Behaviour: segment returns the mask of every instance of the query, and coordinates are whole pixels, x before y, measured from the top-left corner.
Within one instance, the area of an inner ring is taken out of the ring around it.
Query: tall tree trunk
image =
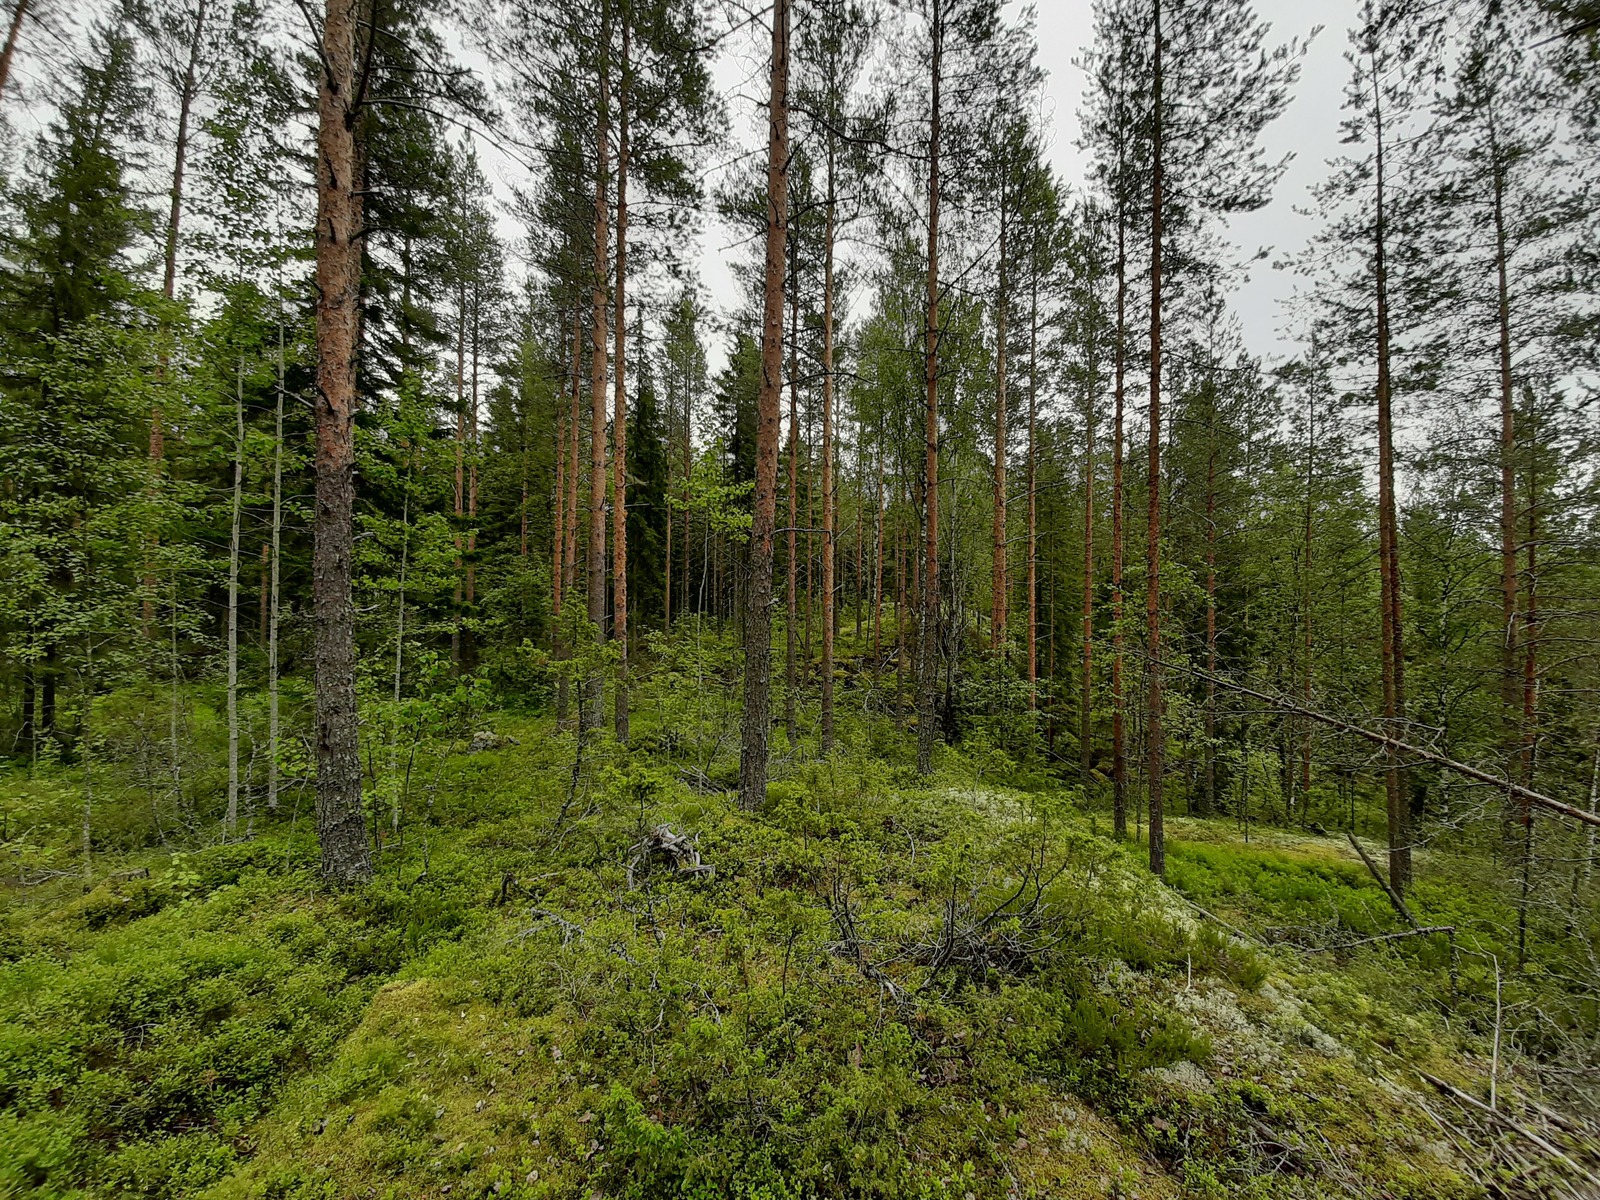
[[[1376,397],[1379,450],[1379,543],[1384,718],[1389,736],[1398,738],[1404,714],[1403,665],[1403,627],[1401,617],[1391,404],[1390,344],[1385,215],[1385,172],[1381,96],[1374,60],[1374,121],[1376,133],[1375,178],[1375,254],[1377,365]],[[1397,749],[1387,750],[1385,779],[1387,810],[1390,885],[1403,896],[1410,882],[1409,810],[1404,793],[1404,777]]]
[[[471,372],[467,418],[467,451],[468,455],[465,596],[465,613],[468,618],[475,617],[476,593],[476,548],[478,501],[478,471],[480,442],[479,421],[479,385],[481,293],[476,278],[473,285],[472,308]],[[474,627],[470,620],[463,625],[463,658],[465,666],[471,670],[476,664]]]
[[[613,608],[614,636],[619,650],[614,705],[614,729],[619,742],[627,743],[629,735],[629,652],[626,521],[627,474],[626,439],[627,434],[626,373],[626,324],[625,303],[627,248],[629,140],[631,49],[631,14],[627,0],[621,6],[622,35],[618,115],[617,200],[615,270],[615,364],[613,433],[612,437],[613,485],[612,526],[613,548]]]
[[[783,312],[788,206],[788,100],[790,0],[773,0],[770,74],[767,179],[767,218],[761,358],[762,374],[758,397],[755,477],[744,627],[744,686],[739,800],[743,808],[753,811],[764,803],[766,792],[771,673],[771,603],[783,340]]]
[[[1163,722],[1165,708],[1161,646],[1159,573],[1161,524],[1161,378],[1162,330],[1161,326],[1163,167],[1162,54],[1161,3],[1156,0],[1154,10],[1152,161],[1151,312],[1150,323],[1150,388],[1146,570],[1147,672],[1148,685],[1147,732],[1150,870],[1163,876],[1165,862],[1163,784],[1165,744]]]
[[[1307,414],[1307,455],[1302,530],[1302,582],[1300,592],[1303,650],[1301,705],[1309,710],[1312,702],[1314,643],[1312,604],[1313,530],[1316,483],[1316,417],[1315,398],[1308,393]],[[1300,787],[1303,814],[1308,803],[1311,778],[1312,726],[1309,718],[1302,718],[1300,744]]]
[[[1007,471],[1007,404],[1006,381],[1007,320],[1009,301],[1007,269],[1008,229],[1005,185],[1001,183],[998,283],[996,303],[996,389],[993,480],[993,510],[991,585],[991,651],[1002,656],[1005,648],[1009,583],[1007,556]]]
[[[3,49],[0,49],[0,96],[8,83],[12,64],[22,25],[28,8],[29,0],[16,0]]]
[[[830,754],[834,745],[834,679],[835,595],[833,417],[834,391],[834,328],[835,151],[831,132],[827,148],[827,201],[824,247],[824,282],[822,343],[823,375],[822,402],[822,587],[823,600],[821,682],[820,748],[823,757]],[[860,522],[858,517],[858,542],[857,569],[859,594],[860,553]],[[858,617],[857,638],[859,644],[860,633]]]
[[[557,658],[569,660],[573,649],[568,639],[568,630],[560,618],[573,601],[577,584],[577,547],[581,422],[582,319],[578,298],[573,296],[572,347],[565,445],[558,447],[558,454],[566,459],[563,523],[552,536],[563,543],[561,591],[564,609],[556,614]],[[557,694],[557,719],[563,725],[568,717],[570,697],[570,673],[564,670],[558,675]]]
[[[1210,389],[1207,466],[1205,504],[1206,622],[1206,645],[1207,673],[1204,719],[1204,749],[1203,814],[1208,815],[1215,811],[1215,747],[1217,704],[1217,690],[1216,679],[1218,667],[1216,580],[1216,499],[1215,483],[1217,450],[1216,443],[1216,395],[1214,381]]]
[[[917,768],[922,775],[931,774],[933,750],[936,736],[935,711],[938,664],[938,634],[940,599],[938,551],[938,461],[939,439],[938,382],[939,322],[939,270],[938,247],[940,192],[941,88],[943,25],[943,0],[932,0],[931,100],[929,136],[926,329],[925,334],[925,398],[924,537],[925,561],[923,566],[918,693],[918,739]]]
[[[1112,534],[1111,560],[1112,602],[1112,669],[1111,674],[1113,818],[1115,835],[1119,840],[1127,837],[1127,771],[1124,675],[1124,504],[1127,258],[1126,239],[1128,220],[1122,157],[1124,144],[1119,138],[1118,150],[1116,334],[1115,338],[1112,495],[1111,502]]]
[[[466,307],[465,282],[458,285],[457,317],[455,399],[456,405],[453,508],[454,526],[453,541],[455,552],[452,628],[451,639],[452,661],[457,671],[463,667],[463,609],[464,587],[463,529],[466,506],[465,450],[466,436]]]
[[[1037,708],[1038,651],[1037,647],[1038,615],[1037,542],[1037,446],[1038,264],[1037,248],[1038,234],[1035,230],[1031,250],[1032,264],[1030,288],[1030,325],[1027,472],[1028,507],[1027,514],[1027,600],[1028,626],[1026,635],[1027,677],[1030,710]]]
[[[1539,627],[1537,559],[1538,541],[1538,499],[1534,467],[1531,462],[1527,467],[1528,502],[1524,628],[1523,680],[1521,713],[1522,739],[1519,772],[1522,785],[1530,789],[1535,786],[1538,686],[1537,646]],[[1518,970],[1526,961],[1529,901],[1534,867],[1534,839],[1532,804],[1524,796],[1518,813],[1522,839],[1519,856],[1520,894],[1518,909]]]
[[[170,302],[175,297],[176,266],[191,115],[197,88],[196,80],[208,0],[199,0],[183,78],[179,93],[179,106],[169,198],[169,210],[164,239],[163,296]],[[164,463],[164,416],[159,400],[151,409],[148,453],[154,479],[159,477]],[[147,552],[142,603],[142,630],[147,639],[152,636],[154,621],[155,572],[152,560],[153,541]],[[4,51],[0,53],[0,93],[4,89],[15,41],[28,0],[18,0],[10,32]],[[163,353],[159,372],[164,379],[167,364]]]
[[[874,673],[875,679],[881,674],[883,577],[885,552],[884,539],[884,475],[881,444],[877,449],[877,466],[874,496],[874,521],[871,625],[873,642]],[[858,640],[860,633],[860,617],[857,622]]]
[[[276,391],[272,494],[270,584],[267,647],[268,719],[268,776],[266,801],[269,812],[278,808],[278,762],[280,733],[279,652],[282,504],[282,465],[284,438],[285,378],[285,332],[280,298],[278,316],[277,385]]]
[[[797,570],[799,413],[798,408],[798,314],[799,299],[798,253],[792,253],[789,269],[789,416],[787,470],[788,497],[786,603],[785,725],[791,753],[798,747],[797,702],[798,574]],[[796,236],[792,228],[789,236]]]
[[[362,212],[357,135],[358,24],[359,0],[327,0],[322,52],[324,71],[319,82],[318,217],[316,228],[316,318],[317,352],[315,491],[313,590],[317,707],[317,823],[324,877],[342,885],[371,878],[371,857],[362,814],[356,689],[352,576],[354,473],[353,422],[359,342]]]
[[[601,0],[600,49],[595,137],[594,245],[592,275],[591,374],[591,438],[588,559],[588,616],[596,642],[603,643],[606,637],[606,461],[608,318],[607,253],[609,234],[608,158],[609,154],[609,91],[608,49],[610,34],[610,6],[608,0]],[[580,732],[598,727],[603,719],[603,675],[597,664],[591,667],[580,712]]]
[[[1079,724],[1080,773],[1087,788],[1093,767],[1092,740],[1093,656],[1094,513],[1096,432],[1094,409],[1098,384],[1098,363],[1094,362],[1090,371],[1090,384],[1086,394],[1085,417],[1083,548],[1081,682]]]
[[[243,496],[243,458],[245,442],[244,399],[243,392],[244,364],[242,354],[236,363],[236,440],[232,496],[228,586],[227,661],[228,773],[227,804],[224,825],[224,841],[233,838],[237,832],[240,787],[239,758],[239,592]]]
[[[1507,259],[1507,237],[1504,213],[1504,177],[1491,121],[1491,144],[1499,364],[1501,512],[1500,516],[1502,613],[1501,644],[1501,694],[1502,718],[1508,762],[1520,739],[1517,718],[1517,628],[1518,584],[1515,473],[1516,448]]]

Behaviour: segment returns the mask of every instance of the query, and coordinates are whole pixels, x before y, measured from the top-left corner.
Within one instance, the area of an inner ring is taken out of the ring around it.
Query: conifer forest
[[[0,0],[0,1198],[931,1200],[1600,1198],[1600,6],[1592,0],[212,0]]]

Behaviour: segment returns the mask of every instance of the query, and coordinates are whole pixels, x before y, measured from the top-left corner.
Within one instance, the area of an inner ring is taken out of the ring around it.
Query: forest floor
[[[744,814],[719,790],[732,744],[721,734],[709,759],[642,708],[632,753],[598,737],[575,768],[575,738],[546,719],[495,713],[474,723],[501,738],[440,742],[415,761],[402,827],[387,838],[372,885],[340,896],[318,886],[306,794],[277,814],[258,814],[250,839],[183,853],[130,844],[98,850],[91,872],[26,879],[27,862],[53,835],[68,844],[83,803],[71,772],[1,778],[8,847],[28,885],[7,886],[0,935],[0,1196],[409,1197],[1029,1197],[1585,1195],[1596,1150],[1535,1107],[1543,1095],[1506,1038],[1495,1061],[1496,1012],[1539,998],[1537,973],[1497,970],[1493,949],[1509,924],[1476,860],[1424,862],[1412,900],[1419,922],[1457,931],[1338,947],[1407,928],[1345,841],[1307,834],[1174,817],[1165,885],[1144,871],[1142,845],[1117,841],[1075,788],[1006,766],[997,756],[946,752],[932,781],[882,749],[888,723],[856,718],[833,760],[777,760],[766,810]],[[707,872],[648,849],[660,826],[690,840]],[[110,828],[139,828],[134,789],[102,798]],[[1493,1070],[1495,1118],[1446,1093],[1429,1075],[1487,1104]]]

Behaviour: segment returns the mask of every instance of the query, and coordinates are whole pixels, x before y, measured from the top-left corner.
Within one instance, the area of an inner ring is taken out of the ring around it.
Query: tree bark
[[[626,445],[627,415],[626,390],[626,319],[625,304],[627,239],[631,47],[631,14],[626,0],[621,10],[622,38],[619,87],[616,203],[614,416],[612,436],[613,486],[612,525],[613,551],[613,622],[619,657],[614,702],[614,726],[617,739],[625,744],[629,737],[629,648],[626,523],[627,472]]]
[[[996,386],[993,485],[993,505],[991,603],[991,651],[1003,656],[1006,639],[1007,605],[1009,584],[1006,541],[1007,537],[1007,412],[1006,373],[1007,312],[1009,303],[1007,268],[1008,231],[1005,185],[1001,183],[998,282],[996,304]]]
[[[278,317],[278,341],[272,497],[270,577],[267,646],[268,722],[267,809],[274,812],[278,806],[278,762],[280,731],[279,650],[282,502],[282,463],[284,439],[285,375],[285,333],[280,299]]]
[[[798,747],[797,700],[798,575],[797,571],[799,414],[798,409],[798,320],[799,298],[798,255],[792,247],[789,268],[789,409],[787,475],[788,507],[786,593],[785,725],[791,753]]]
[[[28,8],[29,0],[16,0],[3,49],[0,53],[0,96],[8,83],[12,64],[22,25]]]
[[[1127,837],[1127,778],[1124,673],[1124,499],[1127,259],[1126,238],[1128,219],[1122,141],[1119,137],[1118,148],[1116,335],[1115,339],[1112,496],[1111,501],[1112,534],[1111,561],[1112,601],[1112,668],[1111,673],[1113,818],[1115,835],[1119,840]]]
[[[227,659],[228,776],[227,801],[224,825],[224,841],[235,837],[238,822],[240,782],[239,771],[239,610],[239,576],[240,572],[243,494],[243,459],[245,436],[243,385],[244,363],[241,355],[236,363],[236,440],[232,496],[228,586]]]
[[[1515,471],[1516,446],[1507,257],[1507,237],[1504,214],[1504,177],[1491,121],[1491,147],[1499,365],[1501,509],[1500,513],[1502,614],[1501,645],[1501,681],[1502,720],[1508,757],[1520,740],[1517,719],[1518,584]]]
[[[1161,378],[1162,333],[1161,316],[1163,168],[1162,55],[1161,3],[1154,3],[1151,280],[1149,441],[1147,542],[1146,549],[1146,609],[1148,670],[1147,732],[1150,870],[1158,876],[1165,874],[1163,782],[1165,745],[1163,723],[1165,707],[1161,658],[1160,596],[1159,579],[1161,520]]]
[[[742,807],[753,812],[765,802],[770,711],[772,581],[783,340],[783,312],[788,206],[788,89],[790,26],[790,0],[773,0],[769,101],[767,183],[768,217],[766,235],[761,358],[762,376],[759,388],[755,474],[744,629],[745,674],[739,799]]]
[[[1094,409],[1098,384],[1098,364],[1096,352],[1091,350],[1091,367],[1085,405],[1084,492],[1083,528],[1084,532],[1082,598],[1081,686],[1079,724],[1080,771],[1086,787],[1089,783],[1093,766],[1092,742],[1093,660],[1094,515],[1096,434]]]
[[[938,633],[940,598],[938,551],[938,461],[939,437],[938,382],[939,316],[939,264],[938,251],[940,188],[941,89],[943,22],[943,0],[932,0],[931,97],[929,137],[926,330],[925,335],[925,396],[924,541],[925,559],[922,575],[922,619],[919,631],[918,730],[917,770],[924,776],[931,774],[933,750],[936,737],[935,709],[938,668]]]
[[[316,293],[317,375],[313,584],[317,709],[317,824],[324,877],[338,884],[355,884],[371,878],[371,857],[362,814],[352,588],[354,472],[354,416],[359,345],[362,209],[357,136],[358,0],[327,0],[322,49],[324,68],[319,84],[318,217],[316,228]]]
[[[1381,97],[1374,57],[1375,189],[1375,253],[1377,368],[1376,392],[1379,453],[1379,555],[1384,717],[1389,735],[1395,736],[1404,717],[1403,638],[1398,557],[1391,402],[1390,344],[1385,213],[1385,173]],[[1404,778],[1398,752],[1392,746],[1388,748],[1385,777],[1390,879],[1397,892],[1403,896],[1410,884],[1409,809],[1404,796]]]
[[[178,120],[175,138],[173,168],[169,193],[169,210],[164,239],[163,296],[170,302],[175,296],[176,268],[190,122],[196,87],[196,77],[208,0],[199,0],[183,79],[180,86]],[[163,413],[159,400],[151,409],[148,453],[153,475],[158,477],[163,468],[165,431]],[[142,629],[147,640],[152,635],[154,620],[154,595],[156,584],[154,566],[147,558],[142,599]],[[18,0],[10,32],[4,51],[0,53],[0,93],[4,89],[15,41],[28,0]],[[167,365],[164,354],[159,365],[164,378]]]
[[[835,151],[830,132],[827,149],[827,200],[824,248],[824,281],[822,343],[823,375],[822,400],[822,584],[823,606],[821,664],[820,752],[825,757],[831,753],[834,745],[834,679],[835,594],[833,419],[834,389],[834,328]],[[857,568],[859,593],[860,554],[858,549]],[[858,519],[858,547],[861,527]],[[857,638],[859,643],[860,632],[858,619]]]
[[[1035,230],[1033,236],[1030,290],[1030,326],[1027,471],[1028,508],[1027,513],[1027,601],[1028,623],[1026,642],[1028,696],[1030,711],[1037,708],[1038,651],[1037,646],[1038,616],[1037,541],[1037,462],[1036,453],[1037,431],[1038,279],[1037,243],[1039,233]]]
[[[594,241],[592,279],[591,372],[591,432],[587,613],[596,644],[606,640],[606,459],[608,318],[607,251],[609,236],[609,199],[607,185],[609,146],[609,94],[608,47],[610,35],[610,5],[602,0],[601,7],[595,141]],[[603,674],[597,665],[591,667],[580,712],[580,731],[599,727],[603,719]]]

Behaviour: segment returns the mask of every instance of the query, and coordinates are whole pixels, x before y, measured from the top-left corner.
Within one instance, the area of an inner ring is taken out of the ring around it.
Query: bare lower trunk
[[[1111,516],[1112,522],[1111,572],[1112,592],[1112,665],[1111,676],[1113,816],[1115,837],[1127,837],[1127,772],[1124,681],[1124,600],[1123,577],[1124,555],[1124,484],[1127,262],[1126,251],[1127,210],[1122,194],[1123,184],[1119,160],[1117,228],[1117,275]]]
[[[1161,658],[1160,594],[1159,579],[1161,520],[1161,374],[1162,337],[1161,314],[1163,170],[1162,53],[1161,0],[1155,0],[1154,13],[1152,186],[1150,381],[1146,571],[1147,668],[1148,694],[1146,727],[1147,733],[1150,870],[1160,876],[1165,870],[1163,781],[1165,744],[1163,722],[1165,707]]]
[[[798,462],[799,440],[798,383],[798,337],[799,285],[796,254],[790,264],[789,295],[789,421],[787,467],[788,496],[786,602],[785,724],[791,753],[798,745],[797,713],[798,563]]]
[[[788,205],[788,91],[790,0],[773,0],[770,74],[767,177],[767,218],[761,358],[762,372],[758,400],[756,462],[744,627],[744,686],[739,800],[745,810],[755,810],[765,802],[770,712],[771,656],[771,603],[783,339],[783,312]]]
[[[284,437],[285,374],[284,329],[280,304],[278,334],[277,383],[273,461],[270,580],[267,647],[268,701],[269,705],[267,806],[270,811],[278,808],[278,764],[280,729],[279,690],[279,644],[282,502],[282,462]]]
[[[999,241],[998,290],[996,301],[996,385],[993,484],[993,510],[991,585],[991,650],[998,655],[1004,655],[1006,635],[1009,582],[1007,555],[1007,513],[1006,509],[1007,467],[1007,405],[1006,382],[1007,319],[1009,302],[1007,268],[1007,240],[1008,229],[1005,192],[1002,184]]]
[[[940,192],[939,156],[941,129],[940,105],[943,25],[943,0],[933,0],[930,122],[929,131],[927,275],[924,380],[925,384],[924,551],[918,692],[918,771],[930,775],[936,734],[935,711],[938,664],[938,635],[940,600],[938,549],[938,461],[939,437],[938,378],[939,322],[939,270],[938,247]]]
[[[1379,552],[1384,716],[1388,735],[1398,737],[1404,717],[1403,640],[1398,557],[1391,402],[1390,344],[1386,251],[1384,152],[1380,100],[1375,84],[1374,119],[1376,132],[1375,203],[1375,269],[1377,324],[1377,376],[1376,389],[1379,456]],[[1409,810],[1404,793],[1404,776],[1397,750],[1389,748],[1385,772],[1390,884],[1403,897],[1410,883]]]
[[[237,832],[240,788],[239,763],[239,670],[238,651],[239,629],[239,585],[243,488],[243,458],[245,437],[243,388],[244,362],[241,356],[237,362],[236,385],[236,438],[231,518],[228,589],[227,660],[228,773],[227,804],[223,831],[225,840],[233,838]]]
[[[324,877],[341,884],[359,883],[371,877],[371,858],[362,813],[356,689],[352,573],[354,479],[354,417],[359,341],[362,205],[356,126],[358,4],[353,0],[328,0],[323,35],[324,71],[319,88],[317,264],[316,278],[317,382],[315,402],[316,447],[313,575],[316,681],[317,822]]]
[[[1085,412],[1084,497],[1083,527],[1084,531],[1082,605],[1081,685],[1079,723],[1080,770],[1086,786],[1090,778],[1093,766],[1092,739],[1093,667],[1094,500],[1095,494],[1095,392],[1098,386],[1095,370],[1091,370]]]
[[[1030,288],[1030,341],[1027,462],[1028,509],[1027,514],[1027,600],[1028,626],[1026,635],[1027,675],[1030,710],[1037,707],[1038,652],[1037,647],[1038,613],[1037,545],[1037,463],[1036,452],[1037,428],[1038,280],[1037,244],[1033,249],[1034,258]]]
[[[631,40],[631,20],[625,6],[622,19],[622,53],[618,122],[616,253],[615,260],[615,379],[612,458],[613,466],[612,536],[613,540],[613,623],[619,658],[615,693],[614,726],[618,741],[626,743],[629,736],[629,649],[626,520],[626,450],[627,412],[625,382],[625,346],[626,328],[625,305],[628,206],[627,187],[629,160],[629,100]]]
[[[820,749],[824,757],[832,752],[834,741],[834,634],[835,610],[834,581],[833,418],[834,386],[833,370],[834,236],[834,149],[830,136],[827,155],[827,207],[824,254],[822,437],[822,588],[823,600],[821,678]],[[858,519],[858,593],[860,563]]]
[[[602,644],[606,636],[606,460],[608,319],[607,252],[609,233],[608,157],[609,153],[609,79],[606,54],[602,48],[597,91],[598,102],[595,133],[596,173],[594,197],[594,252],[592,274],[591,377],[591,437],[588,562],[588,616],[593,638]],[[597,663],[590,666],[580,713],[580,731],[598,727],[603,719],[603,675]],[[604,48],[610,37],[609,4],[601,0],[601,43]]]

